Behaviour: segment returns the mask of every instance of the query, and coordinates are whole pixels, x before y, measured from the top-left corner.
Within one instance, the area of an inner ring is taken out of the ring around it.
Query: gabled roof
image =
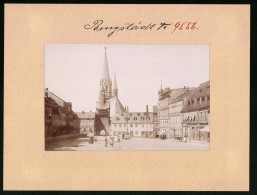
[[[107,101],[109,101],[110,109],[110,116],[114,115],[112,114],[120,113],[124,113],[125,111],[125,109],[122,104],[118,98],[119,97],[114,96]]]

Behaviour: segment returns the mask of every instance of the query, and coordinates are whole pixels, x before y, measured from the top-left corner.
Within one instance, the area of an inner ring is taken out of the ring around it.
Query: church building
[[[104,60],[102,76],[100,80],[100,86],[99,99],[96,103],[96,123],[95,134],[98,135],[109,135],[111,131],[111,117],[115,115],[115,114],[122,113],[126,112],[123,106],[118,97],[118,90],[116,78],[116,76],[114,73],[114,77],[113,84],[109,74],[108,62],[107,58],[106,47],[105,48]]]

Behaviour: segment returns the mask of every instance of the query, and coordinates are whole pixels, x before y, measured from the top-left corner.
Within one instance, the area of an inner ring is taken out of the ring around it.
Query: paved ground
[[[174,140],[168,139],[164,140],[148,138],[132,138],[128,140],[123,140],[122,138],[120,142],[115,142],[113,148],[109,144],[106,148],[105,143],[102,137],[97,139],[99,140],[94,142],[94,144],[89,144],[89,138],[70,138],[62,139],[51,141],[46,142],[46,151],[59,150],[152,150],[150,151],[157,150],[209,150],[209,143],[203,142],[180,142]]]

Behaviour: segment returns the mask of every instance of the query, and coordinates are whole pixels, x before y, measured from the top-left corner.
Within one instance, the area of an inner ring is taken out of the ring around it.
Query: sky
[[[151,112],[153,107],[158,101],[158,91],[162,83],[163,88],[170,87],[171,89],[185,87],[196,87],[200,84],[209,80],[209,45],[122,45],[78,44],[45,44],[45,88],[52,92],[67,102],[72,102],[72,109],[76,112],[87,111],[95,111],[96,102],[99,98],[99,93],[100,89],[99,85],[104,63],[104,47],[107,47],[107,56],[110,76],[112,80],[115,72],[119,93],[118,97],[124,106],[129,106],[129,111],[134,112],[144,112],[147,104]]]

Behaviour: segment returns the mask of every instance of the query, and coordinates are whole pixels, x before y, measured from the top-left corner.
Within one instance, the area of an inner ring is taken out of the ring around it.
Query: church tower
[[[114,74],[114,79],[113,92],[113,96],[119,97],[118,96],[118,89],[116,79],[116,74]]]
[[[99,100],[97,101],[96,102],[96,124],[95,131],[96,135],[101,135],[101,132],[105,132],[105,135],[109,135],[111,131],[111,117],[115,115],[114,114],[118,113],[122,113],[126,111],[118,98],[118,89],[116,79],[116,75],[114,75],[114,82],[110,79],[109,72],[108,62],[107,57],[106,47],[105,46],[104,61],[103,70],[102,75],[100,81]],[[112,89],[112,85],[113,83],[113,87]]]
[[[102,76],[100,82],[100,95],[99,100],[101,99],[102,93],[104,93],[105,99],[105,101],[111,98],[112,96],[112,82],[109,75],[108,61],[107,59],[106,46],[105,49],[104,62]]]

